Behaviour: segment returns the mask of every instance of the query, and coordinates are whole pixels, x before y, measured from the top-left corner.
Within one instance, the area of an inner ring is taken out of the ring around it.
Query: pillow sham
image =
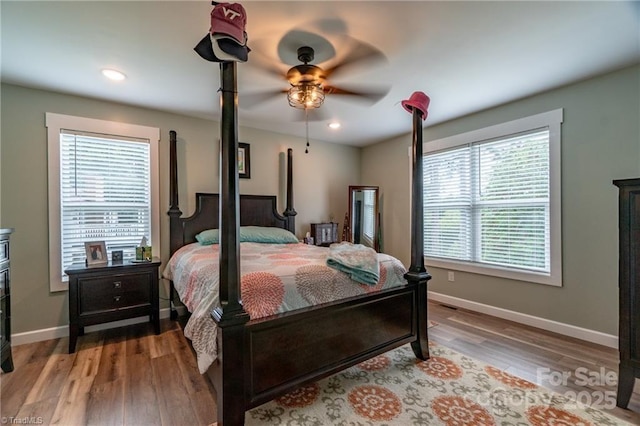
[[[201,232],[195,237],[198,242],[203,245],[210,245],[219,243],[219,229],[210,229]]]
[[[269,243],[276,244],[297,243],[299,242],[296,236],[286,229],[275,227],[244,226],[240,228],[240,242],[246,242]]]
[[[272,227],[246,226],[240,227],[240,242],[251,242],[276,244],[299,243],[297,237],[289,231],[282,228]],[[210,229],[201,232],[196,235],[196,239],[200,244],[204,245],[219,244],[219,229]]]

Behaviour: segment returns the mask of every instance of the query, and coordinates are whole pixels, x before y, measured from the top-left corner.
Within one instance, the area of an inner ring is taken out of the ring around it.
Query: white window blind
[[[375,230],[375,216],[374,212],[375,196],[375,192],[371,190],[364,190],[363,193],[364,215],[363,220],[363,234],[367,241],[370,247],[373,247]]]
[[[134,251],[143,236],[152,239],[151,233],[150,146],[148,141],[131,140],[106,136],[86,134],[63,130],[60,136],[60,183],[61,205],[61,259],[63,272],[72,263],[84,262],[85,256],[84,241],[105,241],[109,257],[112,250],[123,250],[125,259],[133,257]]]
[[[470,149],[467,145],[461,148],[425,155],[423,168],[425,180],[423,185],[424,195],[424,241],[425,255],[458,260],[469,260],[472,256],[471,245],[472,227],[472,208],[470,164],[471,162]]]
[[[424,177],[425,254],[429,257],[459,260],[548,273],[550,272],[549,243],[549,133],[547,129],[487,142],[475,143],[442,152],[427,154],[424,158]]]
[[[561,126],[563,118],[563,109],[558,109],[425,143],[423,162],[424,194],[424,247],[426,264],[429,266],[557,286],[562,286],[561,202]]]

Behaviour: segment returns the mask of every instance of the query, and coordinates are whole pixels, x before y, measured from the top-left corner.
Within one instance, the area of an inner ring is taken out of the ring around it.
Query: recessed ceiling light
[[[102,69],[102,74],[106,77],[111,80],[118,81],[124,80],[126,77],[126,75],[116,70],[110,69]]]
[[[341,124],[338,122],[332,122],[328,124],[328,128],[329,127],[332,129],[337,129],[341,127]]]

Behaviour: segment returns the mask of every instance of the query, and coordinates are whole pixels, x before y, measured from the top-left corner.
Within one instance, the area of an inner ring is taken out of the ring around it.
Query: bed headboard
[[[177,156],[177,136],[175,131],[170,131],[170,196],[171,204],[168,214],[170,218],[170,256],[182,246],[196,241],[195,236],[205,229],[219,229],[220,207],[219,194],[211,193],[196,193],[196,205],[195,212],[189,217],[183,218],[178,205]],[[240,226],[267,226],[284,228],[295,234],[295,217],[297,213],[293,207],[292,178],[292,149],[288,149],[287,156],[287,193],[286,208],[283,215],[277,212],[277,196],[265,195],[239,195],[239,210]]]
[[[172,254],[182,246],[196,241],[195,236],[200,232],[207,229],[219,229],[219,195],[214,193],[196,193],[196,209],[192,216],[184,218],[179,217],[171,218],[171,238],[170,245]],[[260,226],[279,227],[295,232],[290,225],[292,221],[277,212],[277,196],[253,195],[240,195],[239,205],[240,211],[240,226]]]

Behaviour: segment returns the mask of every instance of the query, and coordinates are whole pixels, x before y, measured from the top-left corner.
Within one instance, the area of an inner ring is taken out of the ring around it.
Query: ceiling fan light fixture
[[[295,108],[302,109],[314,109],[318,108],[323,104],[325,97],[324,90],[320,84],[312,84],[304,82],[297,85],[292,85],[287,94],[289,105]]]

